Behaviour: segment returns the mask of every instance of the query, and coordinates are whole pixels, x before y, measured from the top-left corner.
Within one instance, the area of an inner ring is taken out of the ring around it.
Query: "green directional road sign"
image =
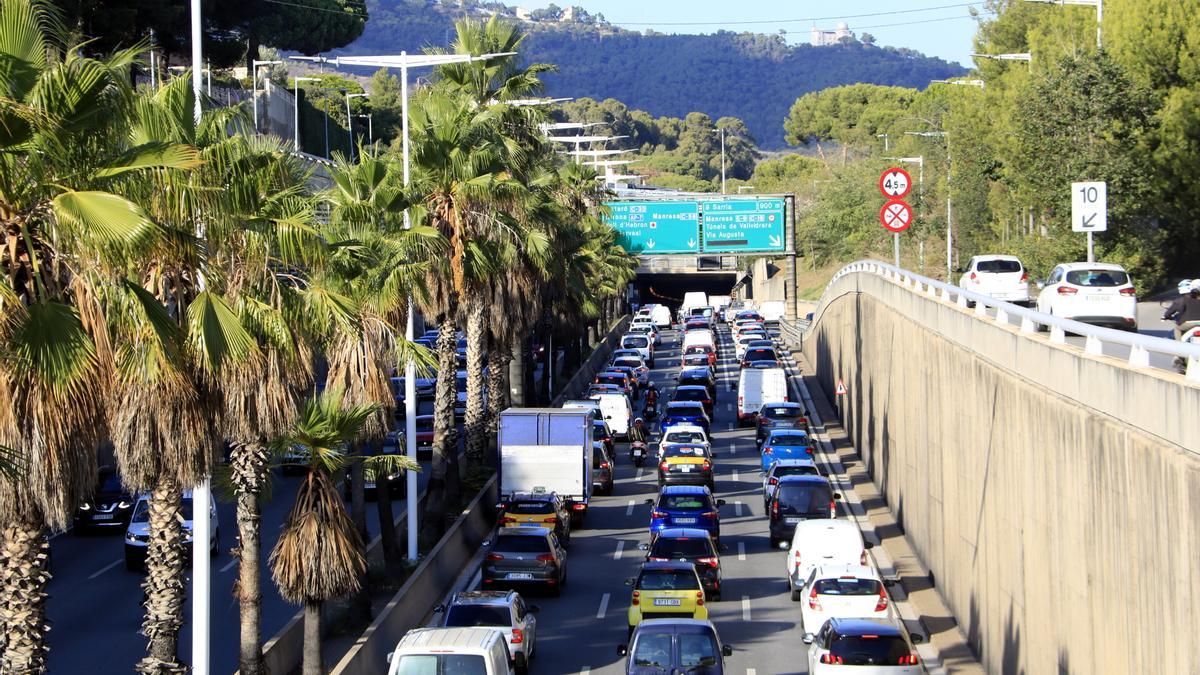
[[[703,239],[703,250],[708,253],[781,252],[786,250],[785,217],[785,200],[780,198],[709,200],[700,202]]]
[[[696,200],[662,201],[618,201],[606,203],[611,212],[605,221],[619,233],[617,243],[630,252],[645,255],[665,253],[696,253],[700,251],[699,244],[698,205]]]

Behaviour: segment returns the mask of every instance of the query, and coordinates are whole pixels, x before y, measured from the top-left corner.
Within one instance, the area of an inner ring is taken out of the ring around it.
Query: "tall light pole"
[[[354,162],[355,145],[352,120],[354,115],[351,110],[350,101],[354,98],[360,98],[369,96],[365,93],[351,93],[347,92],[346,97],[346,105],[348,126],[350,146],[350,161]]]
[[[321,57],[291,57],[297,60],[316,61],[338,65],[385,67],[399,67],[401,72],[402,154],[403,183],[407,187],[410,182],[409,154],[408,71],[412,68],[485,60],[514,55],[514,52],[480,55],[447,54],[443,55],[411,55],[402,51],[398,56],[374,56],[336,57],[332,59]],[[405,363],[405,425],[407,457],[417,463],[416,434],[417,399],[415,380],[415,361],[410,358]],[[418,558],[417,479],[415,472],[408,471],[406,475],[406,482],[408,505],[406,509],[407,537],[407,558],[413,562]],[[414,329],[415,304],[410,294],[408,301],[406,340],[411,343],[415,340]],[[403,213],[405,230],[411,227],[409,210]],[[381,527],[390,525],[381,523]]]
[[[372,114],[359,114],[354,116],[361,118],[365,118],[368,122],[368,144],[373,144],[373,119]]]
[[[284,62],[277,60],[252,60],[252,96],[255,134],[259,134],[259,122],[257,98],[257,79],[260,66],[273,65],[280,65]]]
[[[298,76],[294,78],[294,150],[298,152],[301,151],[300,137],[299,94],[299,82],[306,81],[319,82],[320,78]]]
[[[1089,6],[1095,7],[1097,11],[1096,16],[1097,25],[1096,28],[1096,45],[1098,50],[1102,48],[1103,0],[1025,0],[1025,1],[1046,4]]]
[[[946,272],[947,284],[952,279],[953,269],[953,242],[952,197],[951,183],[952,179],[952,164],[949,137],[945,131],[928,131],[924,132],[905,132],[906,135],[928,137],[945,137],[947,150],[947,197],[946,236],[947,240],[946,259]],[[921,164],[923,176],[923,158]]]
[[[726,195],[726,152],[725,129],[718,127],[713,130],[720,132],[721,162],[721,193]]]

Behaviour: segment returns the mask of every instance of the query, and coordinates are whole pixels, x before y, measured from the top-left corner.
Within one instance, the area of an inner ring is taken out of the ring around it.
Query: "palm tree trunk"
[[[324,671],[322,656],[321,642],[322,602],[305,602],[304,607],[304,631],[303,640],[302,671],[303,675],[323,675]]]
[[[484,399],[484,349],[487,332],[486,320],[487,316],[487,304],[480,293],[472,293],[466,299],[467,311],[466,332],[467,348],[466,361],[467,383],[467,401],[464,421],[465,441],[465,452],[468,469],[482,466],[484,451],[486,447],[486,405]]]
[[[43,535],[43,526],[31,518],[7,523],[0,534],[0,634],[0,671],[8,675],[45,673],[48,648],[46,643],[45,588],[50,576],[47,567],[49,545]]]
[[[184,672],[187,668],[178,660],[178,634],[183,622],[184,594],[183,574],[185,558],[181,486],[167,479],[152,489],[149,501],[149,539],[146,557],[146,577],[143,583],[146,613],[141,632],[149,641],[146,656],[135,667],[135,671],[149,675],[157,675],[163,673]],[[193,509],[208,508],[208,504],[193,504]],[[207,537],[207,533],[193,533],[198,537]]]
[[[235,444],[231,456],[231,478],[237,494],[237,510],[239,577],[235,591],[239,602],[240,630],[239,672],[243,675],[263,675],[261,639],[261,607],[262,599],[260,569],[261,547],[261,510],[260,495],[269,480],[268,465],[269,455],[264,445],[257,443]]]
[[[442,318],[436,343],[438,361],[434,410],[434,435],[430,476],[427,486],[427,494],[423,526],[428,536],[435,538],[440,537],[443,530],[446,507],[446,482],[448,470],[457,452],[457,442],[454,415],[456,398],[455,377],[457,370],[455,328],[448,318]]]
[[[508,407],[509,395],[508,381],[510,352],[507,346],[494,341],[488,351],[488,393],[486,426],[487,452],[484,463],[487,467],[497,466],[496,458],[498,425],[500,413]]]
[[[351,518],[361,540],[365,542],[369,540],[365,507],[365,475],[363,463],[357,461],[352,463],[349,471],[351,492]],[[370,590],[368,585],[364,583],[350,601],[349,612],[349,620],[356,625],[367,625],[371,619],[371,609]]]
[[[528,338],[520,338],[512,347],[509,377],[511,385],[511,405],[517,407],[525,407],[527,403],[527,362],[529,351]]]
[[[380,476],[376,476],[376,500],[378,516],[380,526],[381,544],[385,567],[386,577],[391,581],[397,580],[402,569],[403,553],[400,547],[396,531],[391,491],[385,474],[381,485]]]

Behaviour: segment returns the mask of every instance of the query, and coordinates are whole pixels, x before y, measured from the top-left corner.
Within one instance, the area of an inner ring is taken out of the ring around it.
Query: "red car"
[[[420,415],[416,417],[416,436],[417,454],[419,458],[423,456],[428,457],[432,456],[432,448],[434,437],[434,415]]]

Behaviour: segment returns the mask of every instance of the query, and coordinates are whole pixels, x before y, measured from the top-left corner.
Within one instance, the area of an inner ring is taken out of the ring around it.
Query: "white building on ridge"
[[[810,42],[812,46],[826,46],[839,44],[843,38],[855,39],[855,34],[849,29],[848,24],[840,21],[835,30],[822,30],[813,25],[811,31]]]

